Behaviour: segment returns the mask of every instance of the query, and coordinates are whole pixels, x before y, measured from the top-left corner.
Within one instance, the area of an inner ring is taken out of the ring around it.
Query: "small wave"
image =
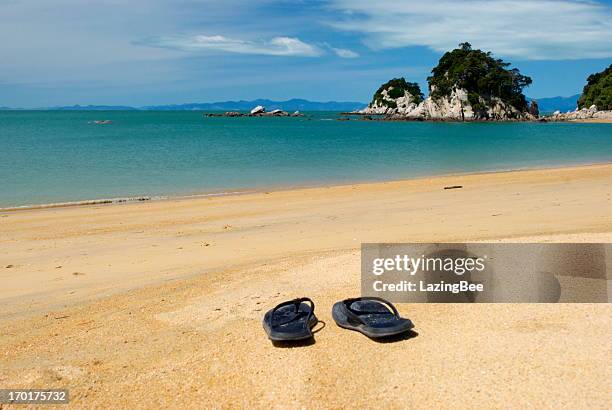
[[[256,192],[255,190],[242,190],[240,191],[228,191],[205,193],[187,195],[165,196],[160,195],[156,196],[140,196],[130,197],[108,198],[64,202],[40,204],[28,204],[19,206],[0,208],[0,212],[7,211],[42,209],[80,206],[95,205],[114,204],[135,202],[156,201],[160,200],[177,199],[203,198],[208,197],[218,197],[234,195],[244,195],[244,194]]]
[[[16,206],[14,207],[0,208],[0,211],[22,210],[33,209],[38,209],[55,208],[76,206],[89,205],[109,204],[133,202],[139,202],[150,201],[154,199],[164,199],[168,197],[158,197],[139,196],[135,197],[111,198],[87,200],[65,202],[42,204]]]

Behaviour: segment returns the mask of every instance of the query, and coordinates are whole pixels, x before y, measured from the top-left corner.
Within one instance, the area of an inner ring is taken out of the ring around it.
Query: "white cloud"
[[[337,29],[360,33],[364,36],[364,43],[374,50],[413,46],[426,46],[436,51],[445,51],[456,47],[459,42],[468,41],[478,48],[489,50],[496,54],[522,59],[545,60],[596,58],[606,58],[612,55],[612,8],[594,1],[566,0],[467,0],[459,2],[448,0],[433,1],[361,0],[330,0],[330,7],[335,11],[341,11],[341,17],[330,24]]]
[[[344,58],[355,58],[360,57],[358,53],[348,49],[339,48],[335,48],[331,47],[332,51],[339,57]]]
[[[219,35],[208,36],[204,35],[184,35],[182,36],[166,36],[150,38],[140,42],[147,45],[189,51],[208,50],[212,50],[243,54],[269,55],[276,56],[289,56],[316,57],[324,54],[323,50],[316,46],[303,42],[297,38],[289,37],[274,37],[268,40],[258,41],[250,41],[226,37]]]

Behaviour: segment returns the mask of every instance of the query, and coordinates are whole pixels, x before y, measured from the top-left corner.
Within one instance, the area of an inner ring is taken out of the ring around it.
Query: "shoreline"
[[[591,123],[604,124],[608,124],[612,123],[612,119],[608,118],[591,118],[587,119],[577,119],[573,120],[559,121],[560,122],[581,123]]]
[[[11,212],[64,208],[83,207],[98,205],[116,205],[134,203],[166,201],[180,201],[192,199],[212,197],[227,197],[268,192],[279,192],[310,189],[344,187],[350,186],[407,182],[441,178],[498,174],[517,172],[567,170],[586,168],[612,166],[612,162],[596,162],[592,163],[544,166],[540,167],[525,167],[511,168],[487,171],[473,171],[437,174],[428,175],[411,178],[351,182],[341,183],[329,183],[323,182],[319,184],[273,185],[254,188],[239,188],[227,191],[221,191],[199,192],[191,194],[163,195],[144,195],[110,198],[99,198],[60,202],[35,204],[29,204],[18,206],[0,207],[0,212]]]
[[[573,118],[557,117],[553,115],[543,115],[536,118],[483,119],[468,119],[462,120],[455,118],[429,118],[406,116],[395,114],[372,113],[352,112],[340,112],[339,120],[349,120],[353,117],[356,117],[363,121],[401,122],[418,122],[441,123],[534,123],[590,123],[607,124],[612,123],[612,118],[608,117]]]

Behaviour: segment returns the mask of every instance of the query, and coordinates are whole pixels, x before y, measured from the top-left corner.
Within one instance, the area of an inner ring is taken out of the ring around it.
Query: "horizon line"
[[[284,100],[276,100],[267,98],[243,99],[235,99],[219,101],[203,102],[162,103],[142,105],[118,104],[94,104],[90,103],[86,104],[81,103],[62,105],[27,107],[17,107],[5,105],[0,106],[0,110],[40,110],[79,107],[85,108],[90,107],[122,107],[134,109],[145,109],[155,107],[176,107],[188,105],[206,105],[236,103],[250,103],[258,101],[268,101],[274,103],[285,103],[298,100],[310,103],[323,104],[355,104],[368,105],[368,102],[343,100],[329,100],[325,101],[311,100],[304,98],[295,97]],[[569,98],[581,95],[581,92],[566,96],[559,95],[548,97],[535,97],[524,96],[530,100],[537,100],[563,98]]]

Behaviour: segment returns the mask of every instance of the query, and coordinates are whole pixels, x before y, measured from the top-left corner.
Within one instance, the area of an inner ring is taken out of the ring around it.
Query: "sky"
[[[524,94],[536,98],[573,95],[580,92],[588,75],[602,70],[612,62],[612,1],[560,0],[468,0],[461,1],[341,0],[222,0],[0,0],[0,106],[35,107],[81,104],[136,106],[265,98],[280,100],[299,98],[321,101],[369,101],[377,87],[395,76],[417,82],[427,94],[426,79],[442,54],[465,41],[511,63],[534,81]]]

